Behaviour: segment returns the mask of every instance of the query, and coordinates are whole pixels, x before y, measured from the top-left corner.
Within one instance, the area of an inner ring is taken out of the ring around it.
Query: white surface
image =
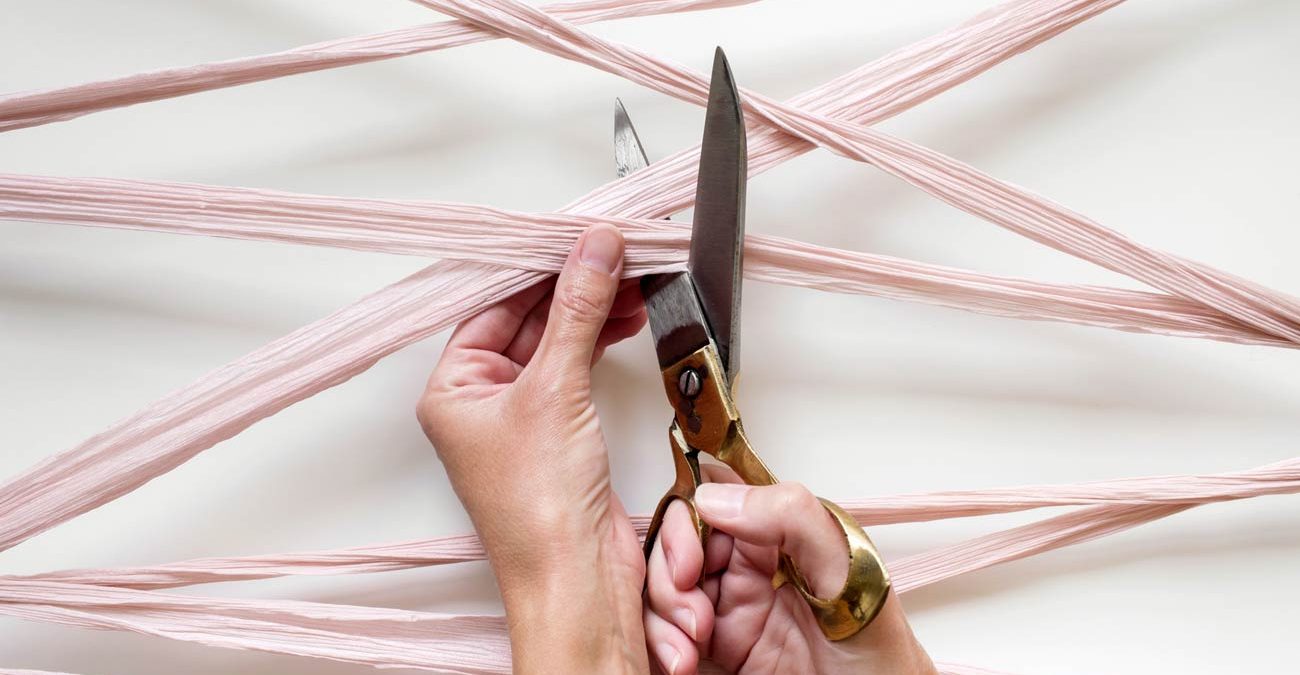
[[[745,306],[746,372],[741,401],[752,437],[778,474],[833,497],[1238,469],[1293,456],[1300,427],[1300,356],[1293,352],[998,319],[915,305],[749,284]],[[1299,290],[1296,176],[1300,5],[1285,1],[1165,2],[1123,6],[890,122],[885,128],[1043,193],[1140,239],[1283,289]],[[623,96],[654,159],[699,139],[700,110],[514,44],[496,43],[177,99],[0,136],[0,171],[186,180],[320,193],[465,201],[536,210],[555,208],[611,177],[611,99]],[[301,247],[5,222],[0,260],[0,477],[13,476],[199,375],[421,266],[422,260]],[[905,597],[915,628],[936,658],[1022,673],[1280,672],[1294,667],[1300,585],[1300,497],[1275,497],[1203,508],[1111,538],[961,578]],[[289,409],[119,501],[2,554],[0,570],[9,573],[341,546],[464,532],[469,526],[413,418],[412,408],[442,338],[408,348],[352,382]],[[410,3],[289,0],[226,3],[7,1],[0,22],[0,92],[52,86],[141,70],[255,53],[429,20],[432,14]],[[751,182],[749,228],[828,244],[1055,280],[1130,284],[945,207],[887,176],[821,152],[790,163]],[[876,3],[768,1],[750,7],[600,25],[593,29],[704,69],[721,43],[745,87],[787,96],[973,14],[989,2]],[[364,673],[366,668],[0,619],[0,665],[102,675],[168,673]],[[647,511],[671,477],[663,430],[668,418],[645,334],[611,352],[596,374],[600,409],[613,450],[616,485],[633,511]],[[197,587],[187,593],[304,599],[449,611],[498,611],[486,567],[469,565],[431,571]],[[875,529],[873,535],[893,558],[1042,516],[1038,514]]]

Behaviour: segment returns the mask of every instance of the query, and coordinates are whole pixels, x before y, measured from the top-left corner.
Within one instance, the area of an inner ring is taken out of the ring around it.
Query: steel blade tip
[[[732,72],[725,52],[721,46],[716,46],[710,81],[710,101],[714,100],[717,94],[726,93],[734,100],[739,108],[739,95],[736,89]]]
[[[624,105],[620,99],[616,97],[614,115],[614,139],[615,159],[617,176],[621,178],[647,167],[649,162],[645,152]]]
[[[688,266],[725,369],[733,382],[739,370],[739,337],[742,283],[745,194],[747,171],[746,131],[740,98],[725,52],[717,47],[709,88],[696,191],[696,200]]]
[[[615,97],[615,125],[616,133],[621,126],[631,126],[630,118],[629,117],[624,104],[619,97]]]

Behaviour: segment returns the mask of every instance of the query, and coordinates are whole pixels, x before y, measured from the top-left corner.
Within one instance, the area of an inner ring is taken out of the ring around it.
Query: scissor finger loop
[[[674,422],[669,431],[670,444],[676,472],[675,482],[660,501],[651,520],[644,542],[644,552],[648,560],[669,507],[673,501],[681,500],[687,509],[702,547],[706,542],[711,529],[699,516],[694,503],[695,491],[702,481],[698,459],[698,452],[691,449]]]
[[[842,528],[848,548],[849,565],[845,583],[837,595],[828,599],[819,598],[812,593],[806,580],[788,556],[782,555],[782,566],[773,579],[773,588],[779,588],[788,582],[807,602],[824,634],[831,640],[840,640],[851,637],[873,621],[885,604],[891,587],[890,578],[877,551],[861,526],[852,516],[832,502],[818,498]]]
[[[649,556],[668,506],[678,498],[686,503],[702,543],[709,529],[698,516],[693,501],[700,479],[698,454],[706,453],[732,468],[747,485],[772,485],[778,481],[750,446],[732,397],[739,366],[739,325],[744,242],[744,211],[747,171],[746,134],[739,94],[724,55],[719,48],[715,55],[700,161],[687,271],[644,276],[641,283],[665,390],[676,414],[669,435],[678,478],[660,503],[648,531],[645,548]],[[854,635],[875,618],[888,596],[890,581],[878,554],[862,527],[836,505],[822,500],[845,534],[849,558],[848,575],[840,594],[828,600],[814,596],[792,560],[784,555],[773,586],[791,585],[803,596],[827,638],[837,641]],[[618,172],[622,176],[644,167],[649,162],[622,105],[616,109],[615,135]]]

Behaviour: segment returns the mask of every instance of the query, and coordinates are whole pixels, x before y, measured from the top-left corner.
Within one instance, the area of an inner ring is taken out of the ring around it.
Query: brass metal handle
[[[711,343],[662,371],[665,387],[676,413],[669,437],[677,473],[676,482],[659,504],[646,537],[645,552],[649,555],[668,506],[675,498],[687,503],[702,542],[708,537],[708,527],[699,518],[693,502],[696,487],[701,483],[697,454],[702,451],[731,467],[745,483],[752,485],[771,485],[779,482],[754,451],[745,434],[715,347]],[[861,526],[848,514],[830,501],[820,500],[845,533],[849,558],[848,575],[840,593],[829,599],[818,598],[809,591],[807,582],[791,560],[783,552],[780,569],[773,580],[774,589],[789,582],[810,606],[823,632],[829,640],[841,640],[856,634],[877,616],[888,595],[891,583],[879,554]]]
[[[644,542],[644,552],[648,561],[669,505],[675,500],[681,499],[686,505],[702,545],[706,542],[711,529],[699,516],[694,504],[695,490],[702,481],[698,461],[698,453],[690,449],[677,426],[673,424],[669,431],[669,435],[676,474],[674,485],[670,488],[660,501],[651,520]]]
[[[788,558],[783,554],[782,566],[773,580],[773,588],[790,583],[808,603],[824,635],[832,641],[843,640],[853,636],[872,622],[882,609],[891,588],[891,580],[877,551],[865,532],[852,516],[831,501],[819,498],[822,504],[841,526],[848,544],[849,566],[844,586],[835,597],[828,599],[819,598],[812,594],[806,581]]]

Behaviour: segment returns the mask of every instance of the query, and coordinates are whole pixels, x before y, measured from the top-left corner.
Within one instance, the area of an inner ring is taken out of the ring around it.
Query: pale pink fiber
[[[594,222],[613,222],[628,236],[628,276],[676,268],[682,264],[689,225],[660,219],[691,204],[698,147],[676,153],[627,178],[604,185],[555,213],[527,214],[474,205],[329,197],[227,187],[114,179],[0,175],[0,218],[300,243],[439,258],[440,262],[210,373],[84,442],[33,467],[0,487],[0,551],[123,495],[287,406],[348,379],[399,348],[427,337],[556,272],[579,232]],[[957,208],[1048,246],[1143,282],[1155,292],[1041,282],[823,247],[771,236],[749,235],[745,272],[753,280],[908,300],[1015,318],[1060,321],[1129,331],[1284,347],[1300,344],[1300,301],[1247,280],[1142,244],[1038,195],[915,144],[870,128],[1121,2],[1117,0],[1014,0],[949,30],[887,55],[784,103],[745,91],[753,175],[816,147],[877,166]],[[475,536],[461,536],[328,551],[193,560],[143,568],[66,570],[22,577],[0,576],[0,614],[79,626],[124,630],[210,645],[309,656],[383,667],[409,667],[457,673],[508,673],[509,646],[501,619],[281,600],[235,600],[161,592],[181,586],[282,576],[366,573],[479,560],[484,556]],[[671,96],[702,104],[708,84],[704,76],[637,50],[589,35],[575,23],[742,4],[745,0],[596,0],[535,8],[510,0],[417,0],[458,20],[309,46],[280,53],[146,73],[70,87],[0,97],[0,131],[38,125],[151,100],[503,37],[602,69]],[[973,571],[1110,534],[1202,504],[1300,491],[1300,458],[1224,474],[1146,477],[1092,483],[892,496],[842,501],[866,525],[994,514],[1051,506],[1081,506],[1068,513],[889,563],[901,592]],[[945,674],[976,675],[993,671],[942,663]]]

